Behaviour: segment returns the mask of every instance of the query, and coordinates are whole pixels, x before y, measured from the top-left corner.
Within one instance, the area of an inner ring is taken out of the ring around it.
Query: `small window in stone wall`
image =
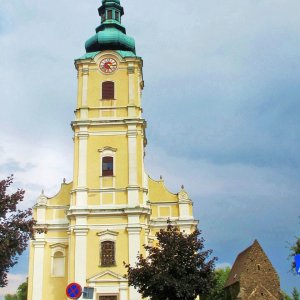
[[[260,272],[261,268],[261,267],[259,263],[257,266],[257,268]]]

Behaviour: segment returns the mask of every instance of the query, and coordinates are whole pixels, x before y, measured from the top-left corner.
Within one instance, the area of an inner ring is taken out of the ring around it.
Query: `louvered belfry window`
[[[113,157],[103,157],[102,160],[102,176],[113,176]]]
[[[102,99],[114,99],[114,82],[108,81],[102,83]]]
[[[115,243],[111,241],[105,241],[101,243],[101,265],[104,266],[108,266],[115,265]]]

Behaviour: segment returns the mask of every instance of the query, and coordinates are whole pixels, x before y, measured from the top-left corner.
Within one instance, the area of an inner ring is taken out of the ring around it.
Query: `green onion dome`
[[[120,4],[120,0],[102,0],[102,6],[98,10],[99,14],[101,18],[101,25],[96,28],[96,34],[86,41],[85,46],[87,53],[106,50],[115,50],[130,51],[135,54],[135,43],[134,39],[126,35],[126,31],[125,27],[121,23],[121,18],[124,14],[124,9]]]

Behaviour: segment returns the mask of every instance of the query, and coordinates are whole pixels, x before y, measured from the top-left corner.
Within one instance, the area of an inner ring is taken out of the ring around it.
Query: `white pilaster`
[[[136,125],[134,124],[129,124],[128,127],[128,154],[129,176],[129,180],[128,185],[129,183],[128,194],[128,202],[129,206],[138,206],[139,204],[138,192],[137,185],[138,185],[137,178],[137,134]]]
[[[138,218],[139,220],[139,216],[128,216],[128,229],[127,227],[128,234],[129,254],[129,264],[133,266],[134,266],[137,260],[137,256],[140,250],[140,239],[141,227],[135,225],[137,220]],[[136,289],[132,286],[130,286],[129,289],[130,300],[140,300],[141,296]]]
[[[76,206],[83,207],[87,206],[87,159],[88,131],[87,127],[83,127],[81,128],[80,129],[80,133],[78,134],[79,142],[79,153],[78,174],[78,190],[76,194]]]
[[[46,241],[37,241],[37,240],[32,242],[32,243],[34,247],[34,255],[33,276],[33,293],[32,300],[39,300],[43,299],[43,295],[44,269],[44,254]]]
[[[127,295],[128,287],[127,283],[120,283],[120,287],[119,300],[127,300]]]
[[[83,74],[82,79],[82,99],[81,103],[83,107],[87,107],[88,103],[87,104],[88,94],[88,80],[89,72],[88,65],[83,65],[82,74]]]
[[[137,141],[136,143],[137,138],[137,134],[136,125],[134,124],[132,125],[128,125],[128,145],[129,165],[129,185],[133,186],[137,185]]]
[[[82,287],[86,286],[86,273],[87,251],[87,237],[88,229],[86,228],[77,228],[79,229],[74,229],[75,237],[75,282],[79,283]]]
[[[128,66],[128,75],[129,93],[129,104],[134,104],[134,99],[135,94],[134,96],[135,89],[135,71],[134,66],[131,62]]]

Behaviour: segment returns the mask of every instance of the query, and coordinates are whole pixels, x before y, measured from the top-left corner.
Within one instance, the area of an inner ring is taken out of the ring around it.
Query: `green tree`
[[[7,190],[13,182],[13,176],[7,177],[7,179],[0,181],[0,287],[3,287],[7,285],[7,271],[16,264],[19,256],[28,247],[28,240],[34,236],[34,230],[33,228],[36,223],[33,219],[31,209],[23,210],[18,210],[17,206],[24,198],[24,190],[18,189],[15,193],[9,194]],[[37,230],[40,232],[44,230]]]
[[[12,295],[13,294],[7,294],[4,299],[7,300],[27,300],[27,295],[28,281],[28,277],[25,282],[18,286],[17,293]]]
[[[203,298],[206,300],[223,300],[224,298],[224,289],[223,289],[228,278],[230,273],[230,267],[227,267],[223,269],[219,269],[215,270],[214,275],[214,285],[210,291],[208,295],[201,297],[201,299]]]
[[[292,300],[292,298],[287,294],[283,291],[281,291],[282,298],[280,299],[283,300]]]
[[[17,292],[18,300],[27,300],[27,295],[28,283],[28,279],[27,277],[26,282],[22,283],[18,288]]]
[[[292,265],[292,271],[295,271],[296,273],[296,267],[294,259],[294,257],[296,254],[300,254],[300,238],[297,238],[294,245],[291,247],[290,248],[290,252],[291,250],[290,256],[293,260]]]
[[[300,295],[298,290],[296,290],[298,289],[294,287],[292,292],[292,296],[293,298],[291,299],[296,300],[300,300]]]
[[[292,296],[290,296],[283,291],[281,292],[282,296],[282,300],[300,300],[300,295],[298,290],[296,290],[298,289],[294,287],[292,291]]]
[[[17,295],[14,295],[8,294],[6,295],[5,295],[4,299],[7,300],[18,300]]]
[[[137,262],[134,267],[124,263],[127,270],[126,278],[128,278],[129,285],[137,288],[144,298],[148,297],[152,300],[194,300],[198,295],[207,294],[213,286],[215,258],[208,260],[209,256],[212,254],[212,250],[204,250],[204,239],[199,237],[201,233],[197,228],[192,234],[187,234],[180,232],[179,228],[171,225],[170,220],[166,230],[162,229],[156,234],[157,242],[155,246],[143,246],[148,253],[148,257],[139,254]]]

